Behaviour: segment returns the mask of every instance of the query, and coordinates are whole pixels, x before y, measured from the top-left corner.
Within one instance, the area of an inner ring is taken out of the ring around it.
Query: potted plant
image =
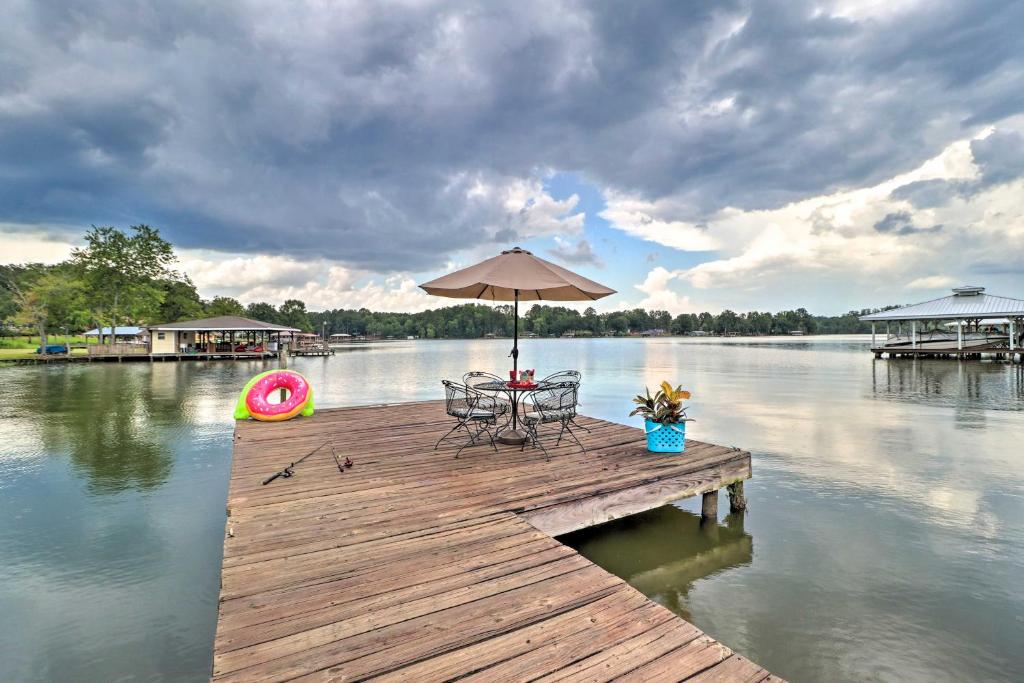
[[[681,386],[674,388],[667,381],[662,383],[656,394],[652,397],[649,390],[645,388],[645,395],[638,395],[632,400],[638,406],[631,412],[630,416],[640,415],[644,417],[648,448],[650,452],[671,453],[681,453],[685,451],[685,422],[692,420],[686,416],[686,408],[681,401],[690,398],[690,391],[683,390]]]

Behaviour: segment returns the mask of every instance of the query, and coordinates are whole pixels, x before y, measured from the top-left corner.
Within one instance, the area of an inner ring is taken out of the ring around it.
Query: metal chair
[[[504,383],[506,380],[495,374],[479,371],[466,372],[463,376],[463,382],[467,387],[475,388],[479,385],[495,382]]]
[[[507,381],[499,376],[491,373],[480,371],[472,371],[463,374],[463,383],[468,387],[479,390],[480,386],[496,382],[502,385]],[[508,413],[507,422],[511,422],[511,414],[512,406],[510,401],[506,397],[496,394],[489,393],[487,394],[506,407],[504,413]],[[483,391],[491,392],[495,390],[483,389]],[[496,429],[496,433],[500,434],[502,430]]]
[[[542,382],[555,384],[568,382],[571,383],[580,384],[581,380],[581,373],[574,370],[562,370],[551,374],[541,380]]]
[[[508,405],[471,387],[446,380],[442,380],[446,392],[445,406],[446,413],[458,420],[457,424],[437,441],[434,450],[438,448],[442,442],[449,438],[460,429],[464,429],[469,436],[469,440],[458,449],[455,456],[457,459],[463,449],[471,445],[477,445],[482,434],[487,433],[491,447],[497,452],[497,448],[490,430],[491,425],[496,427],[498,418],[509,410]]]
[[[569,383],[574,383],[579,387],[581,380],[581,372],[573,370],[562,370],[551,374],[543,379],[541,383],[550,383],[554,384]],[[570,422],[573,426],[590,434],[590,429],[576,422],[575,418]]]
[[[560,424],[560,429],[555,446],[559,445],[562,438],[567,432],[585,453],[585,448],[571,428],[575,417],[578,404],[578,384],[573,382],[563,382],[529,393],[528,398],[533,407],[524,413],[522,422],[526,429],[529,441],[543,451],[547,459],[550,459],[550,454],[541,442],[538,428],[545,424]]]

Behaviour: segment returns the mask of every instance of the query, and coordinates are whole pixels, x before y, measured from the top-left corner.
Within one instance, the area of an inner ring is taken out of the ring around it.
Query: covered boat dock
[[[235,358],[276,356],[280,350],[281,336],[301,332],[294,328],[237,316],[219,316],[210,318],[149,326],[150,340],[149,354],[153,359],[182,358]]]
[[[905,356],[979,359],[986,354],[997,359],[1024,360],[1021,347],[1024,330],[1024,300],[987,294],[984,287],[964,286],[953,289],[951,295],[922,303],[900,307],[863,316],[859,319],[872,323],[871,349],[877,359],[885,354],[890,358]],[[885,338],[880,341],[877,327],[877,323],[885,323]]]

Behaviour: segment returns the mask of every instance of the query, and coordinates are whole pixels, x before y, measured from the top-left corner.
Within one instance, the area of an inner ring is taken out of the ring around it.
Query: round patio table
[[[505,393],[509,398],[512,408],[511,426],[498,432],[497,440],[503,444],[512,445],[521,445],[526,442],[528,437],[525,431],[518,429],[518,408],[521,394],[544,390],[554,385],[549,382],[539,381],[532,387],[511,386],[507,381],[495,381],[477,384],[474,388],[481,391]]]

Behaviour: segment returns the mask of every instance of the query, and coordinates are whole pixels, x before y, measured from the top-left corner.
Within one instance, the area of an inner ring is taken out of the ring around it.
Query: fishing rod
[[[261,484],[266,485],[278,478],[289,478],[293,476],[295,467],[327,445],[330,445],[333,456],[338,466],[339,472],[344,473],[345,467],[351,467],[351,462],[347,457],[344,465],[340,460],[334,448],[333,442],[326,441],[288,466],[264,480]]]

